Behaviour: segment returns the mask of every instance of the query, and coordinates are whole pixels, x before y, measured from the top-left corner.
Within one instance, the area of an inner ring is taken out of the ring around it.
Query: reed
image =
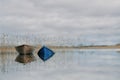
[[[48,36],[44,34],[30,33],[19,33],[9,34],[3,33],[1,34],[0,35],[0,51],[4,52],[5,51],[11,51],[15,50],[15,46],[17,46],[25,44],[37,47],[39,48],[44,45],[49,46],[52,48],[56,49],[61,48],[83,48],[81,49],[86,48],[109,48],[107,47],[112,48],[119,48],[120,45],[119,44],[114,46],[110,47],[106,45],[105,47],[101,46],[98,45],[98,47],[96,46],[92,46],[96,44],[90,44],[86,46],[85,43],[86,45],[87,40],[83,40],[78,36],[75,37],[71,36],[65,36],[67,35],[61,36]]]

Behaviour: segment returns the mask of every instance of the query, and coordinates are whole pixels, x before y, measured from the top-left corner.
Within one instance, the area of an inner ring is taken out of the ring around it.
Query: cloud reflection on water
[[[94,50],[90,51],[85,50],[81,51],[73,50],[70,51],[66,50],[58,50],[54,56],[54,57],[44,63],[43,61],[39,59],[39,58],[35,53],[35,58],[36,56],[37,60],[28,64],[24,65],[21,64],[14,61],[15,57],[16,59],[17,54],[7,54],[3,55],[6,56],[5,66],[3,66],[7,72],[0,72],[0,80],[13,80],[13,78],[17,78],[17,80],[32,80],[36,79],[45,80],[57,80],[55,79],[65,80],[69,79],[70,80],[81,80],[79,79],[86,80],[107,80],[119,80],[120,69],[119,71],[120,63],[119,64],[120,59],[120,54],[115,51],[101,51],[97,50],[97,51]],[[1,66],[5,64],[1,63]],[[0,67],[1,70],[3,68],[1,67]],[[2,57],[0,58],[1,60],[2,58]]]

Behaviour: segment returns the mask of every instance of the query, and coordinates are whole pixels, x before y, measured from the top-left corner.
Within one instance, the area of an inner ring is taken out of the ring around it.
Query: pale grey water
[[[55,50],[56,54],[50,59],[48,61],[44,62],[35,54],[34,54],[36,58],[36,61],[26,64],[25,65],[21,63],[15,62],[15,58],[17,57],[18,53],[10,53],[10,52],[3,54],[4,53],[0,53],[0,80],[120,80],[120,52],[116,50],[77,50],[73,49],[75,50]]]

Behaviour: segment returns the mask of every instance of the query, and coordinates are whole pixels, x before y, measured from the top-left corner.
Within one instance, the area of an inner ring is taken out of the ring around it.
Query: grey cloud
[[[120,20],[119,13],[120,13],[119,9],[120,5],[120,1],[118,0],[75,0],[33,0],[0,0],[0,28],[1,32],[8,32],[12,31],[25,32],[39,32],[51,34],[65,33],[77,34],[81,34],[102,33],[104,32],[104,34],[107,33],[107,34],[112,31],[112,33],[111,34],[116,32],[116,28],[118,31],[120,28]],[[104,31],[108,30],[107,31],[107,32]]]
[[[64,13],[70,14],[72,15],[76,15],[80,16],[78,15],[87,16],[119,16],[120,11],[119,10],[120,4],[119,6],[120,2],[120,1],[116,0],[96,0],[98,1],[94,0],[89,1],[91,0],[68,0],[70,1],[56,0],[57,1],[53,0],[49,0],[51,1],[47,0],[43,1],[36,0],[32,2],[39,8],[41,8],[41,6],[44,10],[51,11],[59,11],[57,12],[62,11]]]

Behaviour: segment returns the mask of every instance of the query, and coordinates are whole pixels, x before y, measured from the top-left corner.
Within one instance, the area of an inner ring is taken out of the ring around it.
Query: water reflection
[[[16,55],[16,53],[14,52],[0,51],[0,68],[1,72],[7,72],[8,70],[9,65],[13,64],[13,61],[12,61]]]
[[[0,55],[0,59],[1,63],[0,61],[1,65],[1,71],[4,72],[5,72],[6,66],[7,57],[5,53],[3,52],[1,52]]]
[[[119,53],[120,53],[120,51],[116,51]]]
[[[23,64],[29,63],[36,60],[34,55],[33,54],[25,55],[20,55],[20,54],[16,57],[15,61],[21,63],[25,63]]]
[[[0,80],[12,80],[15,78],[17,78],[19,80],[34,80],[35,77],[37,80],[41,79],[42,80],[57,80],[55,79],[62,80],[76,80],[74,79],[81,80],[119,80],[120,78],[119,76],[120,72],[120,54],[116,51],[95,51],[89,51],[85,50],[81,51],[76,50],[70,51],[72,50],[61,50],[57,51],[56,49],[56,53],[53,58],[49,59],[48,61],[44,62],[40,59],[39,58],[35,52],[34,55],[16,55],[19,53],[13,52],[9,52],[3,53],[5,52],[0,53],[0,69],[2,72],[0,72]],[[28,64],[24,65],[24,63],[24,62],[28,62],[30,64]],[[36,61],[34,61],[34,59],[36,56]],[[2,73],[4,72],[8,72],[6,73]],[[18,63],[19,61],[21,63]],[[23,63],[23,64],[19,64],[22,63]],[[23,61],[21,61],[22,59]],[[17,60],[18,62],[16,62]],[[33,61],[35,62],[32,62]],[[14,76],[15,75],[17,76]],[[5,78],[7,79],[4,79]]]

